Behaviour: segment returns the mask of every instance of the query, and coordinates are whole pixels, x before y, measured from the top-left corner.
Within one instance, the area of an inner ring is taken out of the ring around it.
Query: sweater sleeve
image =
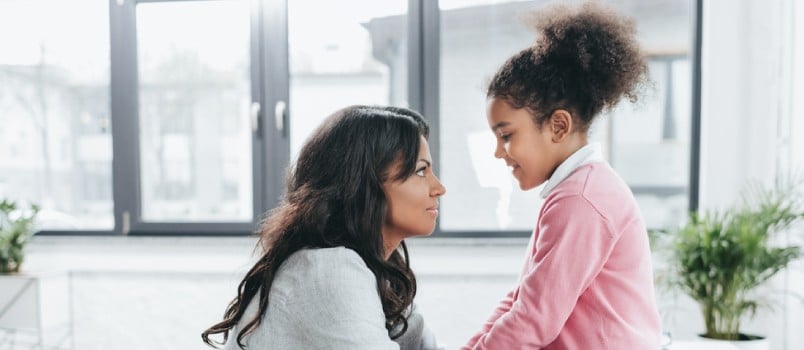
[[[296,325],[306,333],[310,349],[398,350],[399,346],[391,340],[385,327],[385,317],[377,289],[375,276],[356,253],[347,249],[338,249],[314,256],[313,267],[307,288],[297,288],[298,294],[292,298],[298,305],[299,313],[295,319]]]
[[[510,310],[513,303],[514,296],[518,288],[519,287],[514,287],[500,302],[497,307],[492,313],[492,314],[482,327],[480,331],[475,334],[468,342],[464,349],[470,349],[474,347],[476,343],[480,340],[482,336],[489,332],[492,327],[499,318]]]
[[[410,306],[410,312],[407,318],[408,322],[408,327],[405,333],[393,340],[399,344],[400,350],[438,350],[440,347],[433,332],[427,326],[421,313],[419,313],[417,305],[415,303]],[[402,328],[399,324],[392,333],[398,332]]]
[[[538,237],[530,257],[530,269],[526,270],[520,281],[518,298],[511,304],[510,309],[499,317],[486,332],[475,337],[464,349],[502,349],[541,348],[547,346],[556,339],[573,310],[579,298],[601,270],[613,248],[614,242],[608,222],[584,196],[575,195],[545,202],[539,221]]]

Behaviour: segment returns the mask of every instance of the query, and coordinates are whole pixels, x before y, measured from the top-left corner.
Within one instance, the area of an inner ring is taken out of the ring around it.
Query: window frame
[[[42,230],[37,235],[157,235],[161,236],[186,235],[200,236],[209,235],[239,236],[252,234],[265,212],[277,204],[284,189],[285,170],[290,163],[290,147],[288,129],[280,130],[275,127],[278,118],[287,126],[293,111],[287,111],[280,116],[273,115],[278,103],[289,101],[289,92],[287,0],[265,0],[251,1],[251,79],[252,101],[259,104],[258,125],[252,142],[253,210],[253,221],[248,223],[202,222],[145,222],[141,221],[139,190],[139,144],[138,127],[138,90],[136,36],[136,4],[149,2],[208,1],[204,0],[109,0],[111,80],[110,87],[113,156],[112,169],[114,228],[110,230]],[[440,164],[439,128],[440,12],[438,1],[424,0],[408,0],[408,106],[423,113],[431,127],[430,146],[435,164]],[[691,0],[693,41],[690,54],[692,78],[690,157],[688,197],[690,212],[698,209],[699,191],[701,116],[701,86],[702,0]],[[529,237],[532,232],[523,230],[479,230],[443,231],[438,222],[433,236],[456,238]]]

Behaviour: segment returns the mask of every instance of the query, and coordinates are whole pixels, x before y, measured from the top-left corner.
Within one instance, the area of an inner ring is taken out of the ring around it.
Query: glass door
[[[263,208],[260,183],[262,178],[262,149],[260,133],[260,44],[258,40],[259,4],[249,0],[169,1],[117,1],[124,8],[120,23],[126,24],[115,39],[135,43],[118,52],[118,63],[127,68],[119,71],[126,87],[118,98],[117,112],[129,115],[115,135],[128,140],[117,146],[132,154],[130,165],[116,169],[124,184],[115,186],[123,195],[120,217],[122,233],[174,233],[198,234],[245,233],[253,230]]]
[[[312,0],[294,0],[287,3],[289,81],[290,139],[290,159],[295,160],[304,142],[312,131],[328,116],[337,110],[350,105],[390,105],[408,107],[407,89],[408,41],[408,0],[383,1],[363,0],[326,1]]]
[[[145,222],[201,222],[205,221],[252,222],[253,205],[250,109],[249,7],[246,1],[183,1],[138,4],[136,13],[139,86],[139,129],[141,218]]]

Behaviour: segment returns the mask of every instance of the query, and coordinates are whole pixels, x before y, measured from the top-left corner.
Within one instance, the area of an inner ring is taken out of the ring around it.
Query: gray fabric
[[[393,340],[399,344],[400,350],[419,350],[420,348],[424,326],[423,320],[420,314],[413,312],[408,318],[408,328],[404,334]],[[396,334],[402,329],[401,325],[395,328],[390,334]]]
[[[393,340],[398,343],[400,347],[400,350],[436,350],[440,349],[437,344],[434,334],[426,327],[423,317],[418,311],[415,303],[408,318],[408,329],[403,335],[396,339]],[[391,334],[396,334],[402,327],[397,327]]]
[[[357,253],[347,248],[303,249],[291,255],[279,269],[271,288],[268,309],[260,326],[244,338],[244,343],[249,350],[328,349],[335,350],[399,350],[401,345],[391,340],[385,327],[385,317],[377,290],[375,277]],[[433,337],[425,329],[421,316],[414,312],[412,325],[416,330],[401,338],[402,350],[425,350],[421,346],[426,334],[428,339]],[[237,334],[244,323],[251,319],[257,311],[256,297],[249,306],[241,321],[232,331],[224,350],[240,350],[236,343]]]

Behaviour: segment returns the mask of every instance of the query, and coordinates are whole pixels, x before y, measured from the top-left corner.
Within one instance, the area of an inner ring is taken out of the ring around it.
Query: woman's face
[[[445,188],[433,172],[432,159],[427,142],[424,137],[420,137],[420,147],[415,173],[400,181],[394,179],[394,175],[399,171],[400,163],[392,166],[389,176],[383,186],[388,205],[388,211],[382,232],[386,245],[394,249],[402,239],[413,236],[427,236],[433,232],[438,215],[439,199],[445,192]]]

